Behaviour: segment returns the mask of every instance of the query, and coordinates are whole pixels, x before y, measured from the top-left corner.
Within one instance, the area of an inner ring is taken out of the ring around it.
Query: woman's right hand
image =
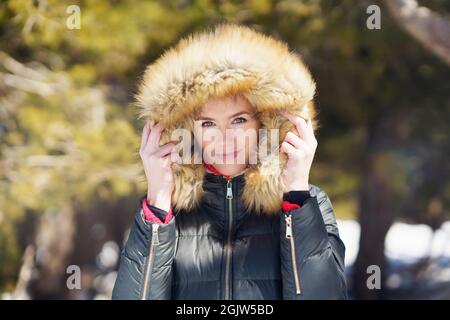
[[[147,179],[148,186],[147,197],[147,202],[152,205],[168,212],[171,205],[171,197],[175,184],[174,175],[171,166],[173,162],[181,163],[181,157],[174,151],[175,144],[170,142],[159,147],[161,133],[165,128],[158,122],[154,127],[150,128],[148,120],[143,129],[139,154],[143,162],[145,174]]]

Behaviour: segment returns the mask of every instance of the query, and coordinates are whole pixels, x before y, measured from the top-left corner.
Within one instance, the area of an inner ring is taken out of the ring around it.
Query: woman
[[[118,274],[113,293],[113,299],[343,299],[347,298],[344,265],[345,247],[340,238],[332,205],[326,193],[309,182],[309,172],[317,145],[314,133],[316,126],[313,100],[315,84],[308,70],[297,55],[291,52],[284,43],[243,26],[222,24],[209,31],[196,34],[183,39],[147,68],[137,96],[141,117],[148,119],[143,131],[140,152],[148,184],[147,194],[142,197],[126,245],[122,251]],[[182,144],[175,136],[181,128],[194,136],[185,135]]]

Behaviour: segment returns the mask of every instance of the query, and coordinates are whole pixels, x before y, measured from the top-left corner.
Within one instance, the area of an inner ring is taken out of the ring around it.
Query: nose
[[[222,139],[218,139],[217,142],[219,144],[221,140],[221,143],[218,147],[219,150],[223,150],[223,152],[226,152],[230,150],[235,150],[236,140],[237,139],[235,130],[231,128],[223,127],[222,127],[220,131],[220,132]]]

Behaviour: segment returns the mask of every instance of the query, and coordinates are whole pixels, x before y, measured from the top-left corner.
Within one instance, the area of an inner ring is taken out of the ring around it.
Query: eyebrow
[[[246,111],[243,111],[236,113],[230,116],[229,118],[233,118],[239,115],[246,114],[250,114],[250,113]],[[215,119],[209,117],[205,117],[201,116],[195,120],[211,120],[215,121]]]

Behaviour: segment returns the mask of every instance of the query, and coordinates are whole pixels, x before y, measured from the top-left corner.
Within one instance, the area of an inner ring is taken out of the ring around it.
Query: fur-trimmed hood
[[[167,50],[153,63],[147,67],[136,96],[139,117],[150,121],[151,125],[157,122],[162,122],[166,128],[161,135],[160,146],[171,141],[172,131],[178,128],[187,128],[193,133],[193,121],[195,115],[209,98],[237,94],[244,96],[260,113],[261,127],[269,129],[279,129],[279,145],[284,138],[286,133],[294,128],[288,120],[276,112],[282,109],[287,110],[294,114],[313,120],[313,128],[318,127],[315,119],[316,113],[313,101],[315,93],[315,83],[310,73],[298,55],[290,50],[285,43],[255,31],[249,27],[231,24],[220,24],[209,30],[189,35]],[[279,212],[284,188],[282,175],[287,158],[285,154],[280,154],[280,161],[273,161],[273,157],[269,156],[250,166],[245,173],[245,186],[240,196],[245,206],[257,212],[272,214]],[[202,185],[206,168],[201,164],[174,164],[173,168],[176,182],[172,202],[174,209],[192,210],[201,200],[203,194]],[[265,139],[260,139],[259,144],[266,143]]]

